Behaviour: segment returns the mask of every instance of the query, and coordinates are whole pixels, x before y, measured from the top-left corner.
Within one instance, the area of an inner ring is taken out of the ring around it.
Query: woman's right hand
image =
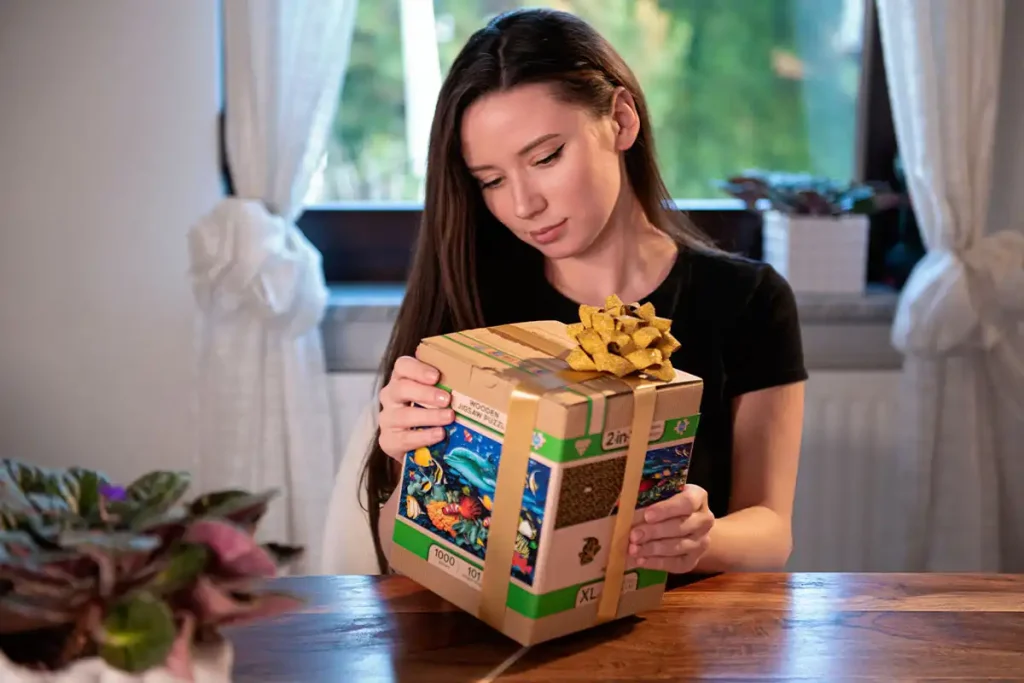
[[[383,451],[396,460],[403,460],[406,453],[421,447],[434,445],[444,438],[444,426],[454,422],[454,412],[449,408],[450,394],[434,386],[441,378],[438,370],[412,357],[405,356],[398,359],[394,367],[390,381],[380,392],[381,413],[379,418],[380,430],[379,445]]]

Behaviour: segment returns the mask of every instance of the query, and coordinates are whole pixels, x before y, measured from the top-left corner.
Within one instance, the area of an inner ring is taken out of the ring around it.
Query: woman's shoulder
[[[806,380],[798,309],[792,289],[786,280],[769,264],[746,257],[730,254],[691,251],[687,254],[689,288],[683,295],[686,303],[677,310],[688,311],[687,322],[697,327],[710,328],[726,370],[725,395],[733,396],[773,386]]]
[[[685,256],[688,274],[687,281],[691,296],[726,314],[738,314],[752,306],[770,306],[776,309],[783,308],[795,310],[795,299],[789,283],[768,263],[740,255],[727,252],[698,250],[685,251]]]

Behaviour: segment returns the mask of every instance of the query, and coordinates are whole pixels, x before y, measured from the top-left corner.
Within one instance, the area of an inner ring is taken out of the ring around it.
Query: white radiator
[[[804,432],[794,514],[794,547],[788,567],[790,571],[879,571],[888,569],[877,564],[878,549],[872,538],[872,528],[883,522],[887,507],[878,494],[887,487],[880,485],[896,457],[899,413],[898,390],[900,373],[896,371],[812,371],[807,387]]]

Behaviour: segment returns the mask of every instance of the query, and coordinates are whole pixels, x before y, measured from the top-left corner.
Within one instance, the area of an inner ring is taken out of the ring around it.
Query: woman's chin
[[[571,235],[565,235],[560,239],[551,243],[542,245],[532,242],[533,246],[547,258],[553,260],[559,260],[571,258],[579,256],[584,250],[583,246],[578,239]]]

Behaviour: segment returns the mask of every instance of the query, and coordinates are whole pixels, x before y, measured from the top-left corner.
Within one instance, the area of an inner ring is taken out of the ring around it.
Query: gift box
[[[464,331],[423,340],[415,355],[441,372],[440,387],[451,392],[456,419],[440,444],[408,453],[403,464],[391,559],[393,568],[526,646],[659,606],[667,574],[635,566],[627,555],[629,530],[642,519],[643,508],[677,494],[686,482],[698,421],[703,384],[700,378],[673,369],[670,356],[678,347],[666,319],[658,318],[650,305],[625,305],[612,296],[603,309],[582,306],[578,325],[541,321]]]

